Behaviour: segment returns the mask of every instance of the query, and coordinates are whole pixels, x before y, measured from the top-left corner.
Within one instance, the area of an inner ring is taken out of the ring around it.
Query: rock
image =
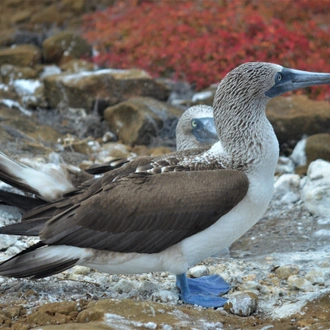
[[[292,147],[302,138],[304,134],[311,135],[318,133],[328,132],[330,125],[330,103],[323,101],[314,101],[303,95],[295,95],[288,97],[278,97],[273,99],[268,103],[267,110],[267,116],[274,128],[276,134],[281,146],[286,143],[290,147]]]
[[[299,200],[300,199],[299,194],[300,177],[296,174],[282,174],[277,180],[274,185],[274,197],[280,199],[281,203],[286,203],[286,204],[295,202]]]
[[[30,109],[35,109],[39,107],[43,108],[48,107],[44,95],[44,85],[38,80],[18,79],[11,84],[15,87],[16,92],[20,97],[21,103],[25,108]]]
[[[188,274],[195,278],[198,278],[204,276],[209,275],[209,270],[206,266],[200,265],[193,267],[189,269]]]
[[[14,46],[0,50],[0,65],[9,64],[22,67],[33,66],[40,62],[41,57],[41,53],[39,49],[35,46],[26,44],[27,45],[22,45]]]
[[[92,53],[92,48],[87,41],[75,33],[71,31],[64,31],[48,38],[43,42],[42,49],[44,60],[48,63],[62,64],[70,61],[70,60],[79,58],[84,56],[87,57],[91,57]]]
[[[299,267],[295,265],[285,265],[281,266],[275,270],[275,273],[279,278],[284,279],[286,280],[289,276],[298,274],[299,272]]]
[[[3,105],[0,105],[0,116],[2,120],[0,122],[0,150],[11,155],[15,154],[17,156],[27,153],[30,157],[35,154],[46,154],[50,151],[49,147],[56,145],[59,138],[61,138],[61,134],[51,127],[46,125],[39,124],[37,118],[25,110],[20,108],[19,104],[13,106],[13,102],[6,102],[7,106]]]
[[[307,176],[303,182],[302,181],[301,197],[304,202],[305,207],[312,213],[319,216],[323,217],[327,217],[330,213],[330,163],[323,160],[316,160],[310,164],[307,172]]]
[[[224,306],[224,308],[226,311],[236,315],[243,316],[249,316],[255,312],[257,307],[257,296],[253,293],[249,292],[245,292],[243,293],[237,293],[232,295],[228,300]]]
[[[305,150],[306,144],[306,138],[304,138],[298,142],[294,148],[292,153],[290,157],[293,161],[296,167],[297,166],[302,166],[306,165],[307,161]]]
[[[129,293],[135,289],[136,289],[136,284],[133,282],[129,280],[125,279],[120,279],[114,286],[114,290],[120,293]]]
[[[291,158],[283,156],[280,156],[276,167],[276,174],[293,173],[295,168],[295,166],[293,161]]]
[[[153,293],[157,291],[159,291],[159,289],[158,285],[150,281],[143,281],[143,282],[139,284],[138,289],[139,293],[144,297],[150,296]]]
[[[293,289],[302,291],[307,292],[314,291],[313,285],[307,279],[300,277],[296,275],[292,275],[288,277],[287,281],[289,286]]]
[[[88,112],[97,111],[102,114],[105,108],[118,103],[135,96],[146,96],[153,97],[160,100],[166,100],[170,91],[164,86],[152,79],[145,71],[136,69],[126,70],[105,69],[103,70],[88,72],[82,72],[78,74],[64,74],[44,77],[45,92],[49,105],[53,108],[60,106],[65,109],[65,107],[80,108],[86,109]]]
[[[307,167],[313,161],[318,159],[322,159],[328,161],[330,161],[330,134],[326,133],[322,133],[324,134],[316,134],[311,136],[306,139],[306,144],[305,149],[307,160]]]
[[[3,64],[0,69],[0,71],[1,77],[3,82],[7,84],[17,79],[33,79],[37,78],[38,74],[38,72],[30,67],[20,67],[9,64]]]
[[[108,124],[111,131],[113,131],[123,143],[132,145],[141,144],[150,145],[151,143],[163,145],[165,144],[163,140],[174,138],[175,130],[175,126],[177,119],[182,113],[182,111],[165,103],[149,98],[132,98],[127,101],[121,103],[115,106],[109,107],[104,111],[104,117]],[[156,142],[156,138],[160,140],[160,142]]]
[[[65,63],[60,66],[61,70],[62,70],[68,73],[78,73],[88,71],[93,71],[96,69],[96,65],[90,62],[85,61],[85,60],[78,59],[74,59]]]
[[[161,290],[153,293],[151,296],[152,301],[175,305],[176,304],[178,303],[179,298],[179,294],[171,291],[165,290]]]
[[[17,237],[15,236],[4,235],[0,235],[0,250],[4,250],[11,246],[15,244],[17,240]]]
[[[310,271],[305,275],[305,279],[312,283],[314,286],[314,284],[323,285],[325,282],[325,272],[321,269],[319,269],[315,268]]]
[[[56,324],[60,324],[67,323],[72,319],[75,314],[78,314],[78,302],[55,302],[57,303],[52,303],[44,305],[39,307],[38,311],[35,312],[27,316],[27,323],[31,326],[39,325]]]
[[[61,74],[62,71],[61,70],[58,66],[54,65],[40,65],[40,74],[39,78],[42,79],[48,76],[57,75],[57,74]]]

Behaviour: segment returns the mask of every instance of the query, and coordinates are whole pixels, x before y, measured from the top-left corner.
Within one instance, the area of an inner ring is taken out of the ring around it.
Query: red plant
[[[235,0],[154,1],[133,1],[117,1],[113,6],[102,12],[97,12],[86,17],[84,26],[86,38],[97,47],[99,54],[95,59],[98,64],[111,67],[124,68],[138,67],[146,70],[153,75],[187,80],[200,89],[220,80],[226,73],[241,63],[248,61],[267,61],[304,70],[330,72],[330,40],[329,36],[330,8],[330,1],[326,0],[311,1],[307,0],[270,0],[266,1],[256,0]],[[317,87],[310,89],[311,95],[316,98],[330,99],[330,88]]]

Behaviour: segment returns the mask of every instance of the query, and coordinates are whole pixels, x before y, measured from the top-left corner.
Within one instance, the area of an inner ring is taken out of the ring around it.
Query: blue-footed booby
[[[219,84],[214,101],[214,119],[220,141],[209,148],[190,149],[156,157],[140,157],[115,170],[106,173],[101,177],[90,180],[56,201],[31,209],[25,213],[24,230],[20,231],[20,224],[1,228],[0,233],[35,235],[41,237],[39,242],[0,264],[0,276],[39,278],[55,274],[76,265],[82,265],[113,274],[120,273],[137,273],[157,271],[168,271],[176,274],[180,296],[183,302],[208,307],[222,306],[226,300],[218,295],[224,291],[216,275],[188,280],[185,274],[188,268],[234,242],[259,220],[270,202],[273,192],[273,180],[279,152],[278,142],[265,113],[266,104],[271,98],[289,91],[313,85],[330,83],[330,74],[308,72],[285,68],[277,64],[257,62],[243,64],[229,72]]]

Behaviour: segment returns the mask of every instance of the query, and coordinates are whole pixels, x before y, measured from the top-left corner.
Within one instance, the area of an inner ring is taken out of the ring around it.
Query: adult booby
[[[143,157],[135,159],[122,167],[90,181],[57,201],[28,211],[24,234],[39,235],[40,242],[6,261],[0,265],[0,275],[6,276],[39,278],[57,273],[78,264],[110,273],[136,273],[156,271],[168,271],[176,274],[182,301],[209,307],[222,306],[225,300],[218,296],[218,278],[213,276],[187,280],[185,273],[190,266],[217,252],[222,247],[228,246],[257,222],[267,208],[273,193],[273,177],[279,154],[278,142],[265,113],[266,103],[273,97],[292,90],[313,85],[330,83],[330,74],[312,73],[290,69],[271,63],[253,62],[244,64],[229,72],[219,84],[214,101],[214,117],[220,141],[207,150],[197,149],[176,152],[158,157]],[[18,232],[21,224],[17,224],[15,232],[15,226],[1,228],[1,233],[11,234]]]
[[[97,164],[83,171],[73,166],[61,164],[57,165],[53,164],[45,164],[38,170],[17,162],[0,151],[0,180],[26,192],[33,193],[37,198],[24,196],[0,190],[0,199],[25,211],[33,207],[42,205],[46,202],[55,201],[60,198],[65,194],[74,190],[84,182],[91,179],[96,175],[104,174],[104,173],[120,167],[135,158],[119,158],[103,164]],[[218,139],[213,117],[213,108],[205,105],[197,105],[189,108],[185,111],[179,119],[176,128],[177,146],[177,150],[190,149],[209,146],[218,141]]]

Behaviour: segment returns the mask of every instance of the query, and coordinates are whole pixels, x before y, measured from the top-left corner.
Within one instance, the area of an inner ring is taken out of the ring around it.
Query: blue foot
[[[227,299],[225,298],[219,297],[219,295],[228,292],[231,286],[226,282],[218,275],[206,276],[199,278],[187,278],[185,274],[177,275],[176,284],[180,291],[180,297],[182,301],[188,304],[195,304],[206,307],[221,307],[226,303]]]

